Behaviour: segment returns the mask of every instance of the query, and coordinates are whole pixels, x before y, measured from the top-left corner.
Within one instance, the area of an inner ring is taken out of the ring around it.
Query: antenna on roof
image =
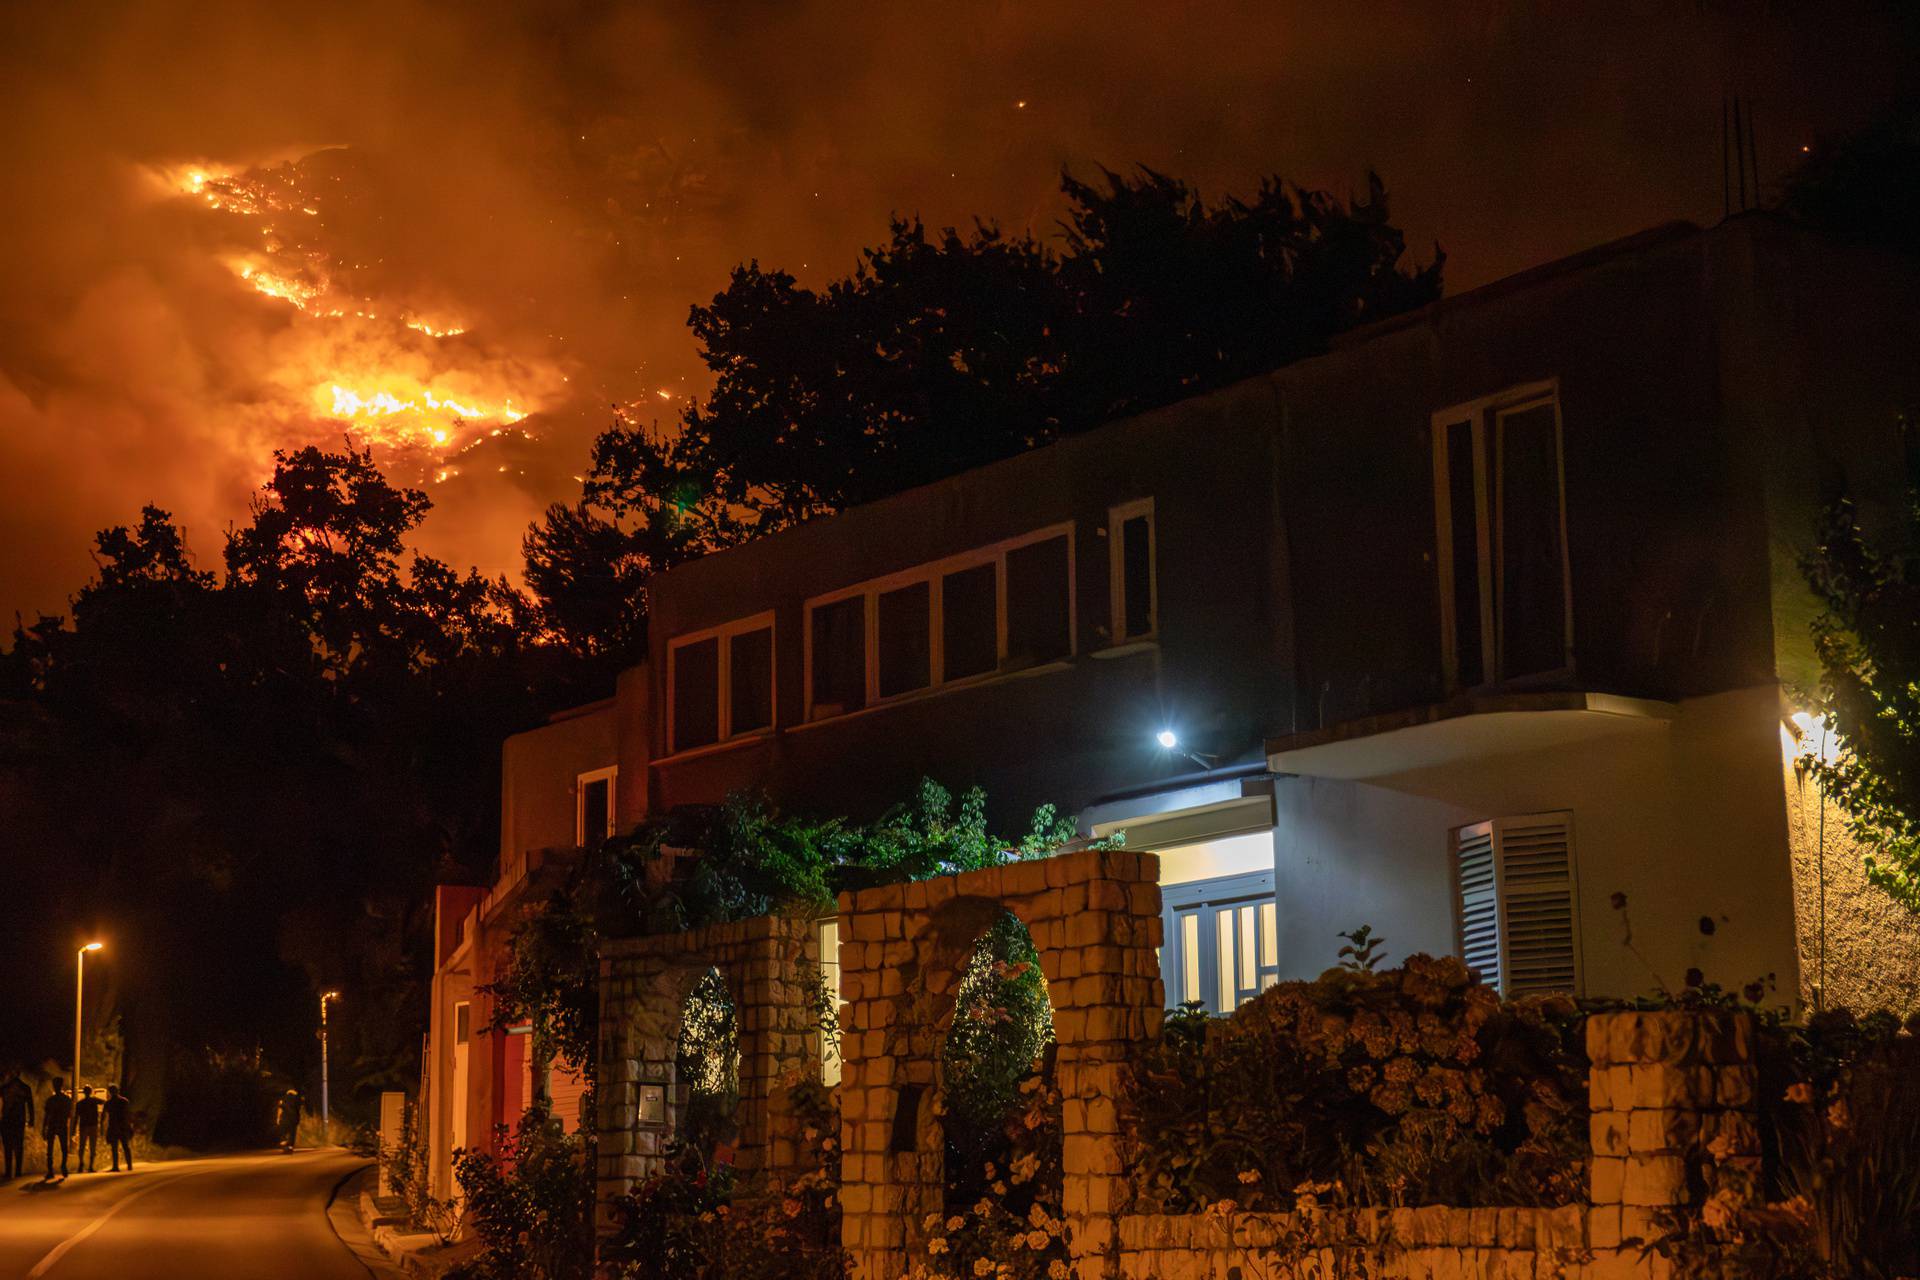
[[[1722,96],[1722,162],[1723,216],[1759,208],[1763,202],[1758,163],[1757,144],[1753,104],[1736,94]],[[1749,195],[1749,172],[1752,185]]]
[[[1728,105],[1725,94],[1720,94],[1720,217],[1734,217],[1734,180],[1727,175],[1726,168],[1734,162],[1734,157],[1728,153],[1728,142],[1732,142],[1732,128],[1728,123]]]
[[[1738,181],[1739,211],[1745,212],[1747,206],[1747,185],[1746,152],[1743,143],[1742,107],[1739,96],[1735,95],[1733,101],[1733,120],[1735,156]]]

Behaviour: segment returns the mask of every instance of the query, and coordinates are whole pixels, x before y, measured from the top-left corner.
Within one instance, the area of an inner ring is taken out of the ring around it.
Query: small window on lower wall
[[[1457,950],[1464,961],[1504,997],[1583,992],[1576,866],[1570,811],[1559,811],[1496,819],[1463,827],[1453,832],[1451,844]]]
[[[1269,870],[1163,887],[1163,944],[1160,963],[1169,1004],[1197,1004],[1210,1014],[1227,1014],[1279,981],[1278,924],[1273,873]]]
[[[583,847],[597,843],[612,835],[615,829],[614,786],[618,767],[609,767],[578,775],[575,783],[576,805],[576,845]]]

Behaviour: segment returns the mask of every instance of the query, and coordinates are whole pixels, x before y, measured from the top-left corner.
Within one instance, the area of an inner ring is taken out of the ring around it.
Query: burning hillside
[[[189,204],[218,227],[221,261],[236,285],[285,308],[266,408],[295,428],[304,420],[375,447],[384,463],[438,482],[458,473],[456,460],[479,444],[516,432],[529,416],[567,400],[569,378],[559,357],[502,341],[387,256],[385,241],[395,201],[366,159],[342,147],[273,165],[239,169],[203,163],[171,166],[155,171],[169,198]]]

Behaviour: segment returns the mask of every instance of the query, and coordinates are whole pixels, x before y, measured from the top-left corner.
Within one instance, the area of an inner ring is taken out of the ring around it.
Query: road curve
[[[339,1240],[325,1213],[334,1186],[367,1160],[336,1150],[213,1157],[145,1165],[131,1174],[94,1173],[47,1185],[33,1177],[0,1184],[0,1278],[7,1280],[310,1280],[368,1280],[369,1272]]]

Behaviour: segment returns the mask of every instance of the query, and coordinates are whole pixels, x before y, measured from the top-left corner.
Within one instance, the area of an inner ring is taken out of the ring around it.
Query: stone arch
[[[942,1064],[944,1048],[955,1018],[961,981],[980,941],[1005,912],[1021,918],[1004,900],[976,893],[951,897],[916,920],[915,933],[898,947],[883,946],[882,954],[900,957],[881,981],[892,1010],[886,1019],[879,1053],[898,1065],[891,1100],[865,1095],[874,1119],[888,1126],[886,1148],[905,1226],[904,1247],[910,1255],[923,1251],[927,1234],[921,1220],[942,1209],[945,1184],[945,1127],[937,1107],[945,1092]]]
[[[1057,1079],[1064,1098],[1063,1207],[1073,1231],[1072,1246],[1081,1277],[1107,1276],[1116,1262],[1114,1224],[1124,1197],[1118,1109],[1125,1089],[1125,1062],[1133,1046],[1157,1031],[1163,1000],[1154,948],[1159,944],[1158,858],[1119,850],[1090,850],[842,896],[843,1072],[841,1091],[843,1158],[843,1239],[863,1280],[896,1280],[924,1245],[922,1220],[938,1206],[945,1171],[940,1129],[932,1112],[939,1049],[950,1022],[960,974],[975,941],[1002,909],[1025,924],[1038,952],[1054,1013]]]
[[[599,1167],[597,1173],[600,1230],[612,1229],[609,1203],[664,1168],[663,1148],[678,1129],[674,1109],[679,1083],[675,1071],[681,1018],[689,995],[710,972],[720,972],[733,1006],[739,1033],[739,1100],[734,1117],[741,1136],[736,1161],[744,1171],[792,1167],[798,1154],[782,1081],[804,1074],[810,1063],[808,1032],[812,1015],[800,976],[803,964],[818,964],[817,941],[808,921],[770,915],[676,934],[648,936],[609,943],[602,951],[599,1063],[596,1075]]]

